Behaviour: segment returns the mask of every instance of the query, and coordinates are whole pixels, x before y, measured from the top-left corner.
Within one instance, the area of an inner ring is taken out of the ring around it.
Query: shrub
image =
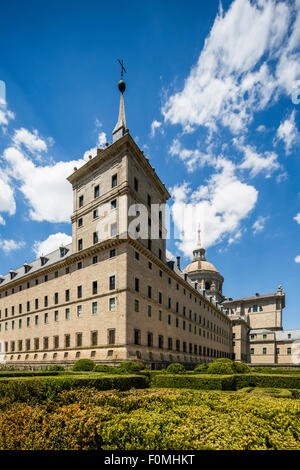
[[[64,371],[65,369],[65,367],[61,365],[57,364],[54,364],[50,366],[48,370],[51,371]]]
[[[208,364],[207,374],[220,374],[222,375],[227,374],[231,374],[235,373],[235,370],[233,362],[226,362],[222,361],[222,362],[218,360]]]
[[[209,364],[201,364],[197,365],[194,369],[194,372],[199,373],[207,373],[208,365]]]
[[[12,402],[18,401],[23,402],[38,403],[50,398],[55,399],[58,393],[64,390],[69,390],[82,387],[95,388],[98,390],[109,390],[113,389],[120,390],[128,390],[132,388],[146,388],[149,383],[147,377],[141,376],[99,376],[95,375],[83,376],[57,376],[52,378],[44,377],[32,379],[23,378],[19,379],[10,379],[8,378],[0,380],[0,398],[7,398]]]
[[[214,361],[214,362],[218,363],[233,364],[233,361],[231,359],[227,358],[219,358]]]
[[[95,372],[114,373],[114,367],[109,366],[105,364],[98,364],[97,366],[96,364],[93,370]]]
[[[170,364],[167,368],[167,373],[174,374],[182,374],[186,373],[186,369],[185,368],[182,364],[178,363],[172,363],[174,364]]]
[[[250,373],[251,371],[250,367],[246,364],[241,362],[235,362],[234,365],[235,372],[240,373]]]
[[[75,371],[91,371],[94,369],[95,365],[94,361],[93,361],[90,359],[78,359],[80,360],[76,361],[74,365],[72,370]]]
[[[144,366],[141,362],[135,361],[126,361],[122,363],[114,370],[118,373],[118,372],[125,373],[137,373],[141,371],[144,367]]]
[[[202,374],[192,375],[167,375],[157,375],[152,379],[151,384],[153,387],[164,388],[186,388],[198,390],[235,390],[234,376],[223,377],[211,376]]]

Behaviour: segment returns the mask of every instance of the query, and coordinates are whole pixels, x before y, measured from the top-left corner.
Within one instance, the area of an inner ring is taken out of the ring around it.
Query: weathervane
[[[126,69],[124,67],[123,62],[123,58],[122,60],[118,59],[118,61],[121,67],[121,80],[123,80],[123,75],[124,71],[126,74]]]

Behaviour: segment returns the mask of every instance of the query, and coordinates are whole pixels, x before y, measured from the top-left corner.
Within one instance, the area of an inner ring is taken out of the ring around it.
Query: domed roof
[[[219,272],[214,266],[214,265],[206,260],[205,255],[206,251],[205,248],[201,245],[200,232],[200,228],[198,231],[198,242],[196,247],[193,251],[193,259],[191,263],[187,265],[183,271],[184,272],[188,274],[196,273],[200,271],[208,271],[216,273],[220,276],[221,276]]]
[[[190,273],[196,272],[199,271],[210,271],[214,272],[219,273],[217,269],[213,266],[213,264],[205,260],[194,260],[189,264],[187,265],[183,271],[183,272]]]

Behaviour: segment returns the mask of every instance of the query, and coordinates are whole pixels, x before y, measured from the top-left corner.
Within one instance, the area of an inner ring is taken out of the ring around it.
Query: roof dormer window
[[[40,258],[41,262],[41,266],[44,266],[48,260],[49,259],[44,256],[41,256]]]

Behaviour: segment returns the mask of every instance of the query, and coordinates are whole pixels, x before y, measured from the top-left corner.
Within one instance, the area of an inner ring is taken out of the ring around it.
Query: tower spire
[[[124,134],[128,132],[128,130],[126,124],[124,98],[123,94],[124,94],[126,87],[126,85],[123,79],[123,75],[124,71],[126,74],[126,69],[125,69],[123,64],[123,60],[118,60],[121,66],[121,79],[118,84],[118,87],[121,94],[120,98],[119,113],[118,121],[112,133],[113,137],[113,142],[114,142],[120,139]]]
[[[205,255],[206,250],[205,249],[202,245],[201,242],[201,231],[200,224],[199,224],[197,232],[198,234],[197,239],[197,243],[196,247],[193,252],[194,257],[195,261],[197,259],[206,260]]]

